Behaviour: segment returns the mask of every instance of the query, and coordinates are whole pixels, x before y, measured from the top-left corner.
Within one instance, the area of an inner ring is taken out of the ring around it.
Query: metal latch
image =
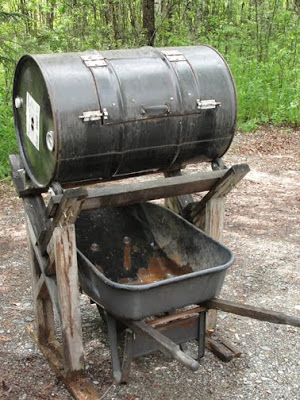
[[[164,54],[167,59],[171,62],[183,61],[187,61],[184,55],[180,51],[176,50],[164,50],[160,52],[163,54]]]
[[[197,108],[203,110],[210,109],[214,109],[219,106],[221,106],[221,102],[215,102],[217,101],[213,99],[209,100],[203,100],[197,99]]]
[[[107,63],[104,58],[105,57],[100,54],[94,54],[90,55],[86,55],[80,56],[81,58],[84,62],[87,67],[100,67],[107,66]]]
[[[102,113],[100,110],[91,111],[87,111],[83,112],[81,116],[78,117],[84,121],[82,122],[86,122],[100,120],[100,119],[107,120],[108,118],[108,113],[106,109],[107,108],[104,108]]]

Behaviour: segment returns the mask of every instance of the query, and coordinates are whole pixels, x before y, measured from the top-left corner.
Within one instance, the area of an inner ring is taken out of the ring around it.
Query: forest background
[[[199,44],[207,44],[216,48],[226,59],[233,74],[237,88],[239,109],[238,116],[239,129],[249,132],[264,124],[299,126],[300,118],[300,73],[299,58],[300,36],[300,0],[48,0],[0,0],[0,178],[9,175],[8,157],[10,153],[17,152],[12,111],[12,89],[14,68],[19,58],[26,53],[43,53],[81,51],[89,49],[99,50],[138,47],[146,45],[165,46],[177,46]]]

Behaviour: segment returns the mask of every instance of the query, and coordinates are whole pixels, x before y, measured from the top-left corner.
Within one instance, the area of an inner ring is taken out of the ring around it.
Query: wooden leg
[[[74,224],[55,228],[53,235],[54,250],[58,291],[58,296],[61,314],[61,320],[63,344],[64,353],[65,371],[67,375],[71,375],[76,372],[80,371],[84,369],[84,361],[82,335],[81,319],[79,299],[78,280],[78,271],[76,249],[76,244],[75,229]]]
[[[42,344],[46,344],[54,338],[54,316],[52,303],[47,289],[42,277],[39,265],[31,243],[29,243],[29,252],[31,268],[32,278],[33,297],[35,310],[37,329],[37,336],[38,342]]]
[[[222,241],[223,237],[224,216],[225,204],[225,197],[223,196],[221,197],[211,198],[206,205],[205,231],[205,232],[212,237],[217,240]],[[206,327],[208,331],[214,331],[216,327],[217,317],[217,310],[209,310],[207,314],[206,323]]]

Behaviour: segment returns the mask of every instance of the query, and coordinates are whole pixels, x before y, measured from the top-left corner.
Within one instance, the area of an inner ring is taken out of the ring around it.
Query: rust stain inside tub
[[[148,266],[139,268],[137,272],[136,277],[128,277],[120,279],[118,282],[122,284],[130,284],[135,285],[148,284],[159,281],[193,272],[192,268],[188,264],[181,266],[169,258],[167,257],[151,257]]]

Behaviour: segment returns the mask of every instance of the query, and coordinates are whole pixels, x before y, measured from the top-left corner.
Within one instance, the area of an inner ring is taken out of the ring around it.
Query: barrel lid
[[[49,93],[41,70],[35,56],[25,55],[20,60],[16,68],[14,81],[13,98],[13,103],[15,122],[15,129],[21,156],[27,173],[35,185],[42,187],[48,186],[52,180],[55,173],[58,150],[58,146],[55,123],[53,116]]]

